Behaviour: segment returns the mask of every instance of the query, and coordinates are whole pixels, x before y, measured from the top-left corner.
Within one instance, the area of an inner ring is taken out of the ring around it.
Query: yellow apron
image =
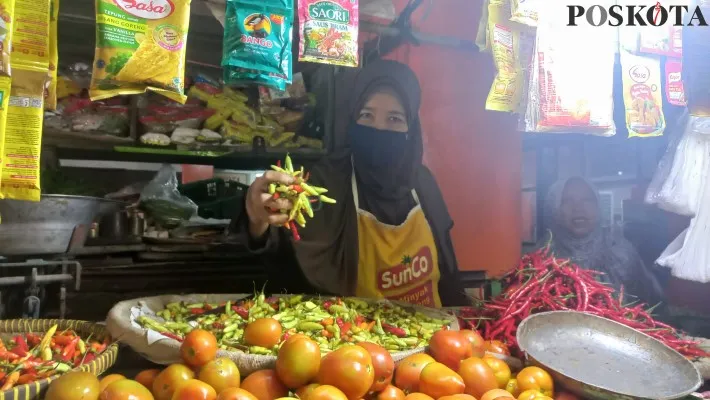
[[[431,307],[441,307],[438,286],[440,275],[438,263],[438,255],[433,235],[420,204],[416,191],[412,190],[413,197],[417,205],[410,211],[405,221],[397,226],[381,223],[370,213],[359,208],[359,203],[357,187],[353,172],[352,183],[352,191],[357,212],[359,248],[358,275],[356,293],[358,297],[398,300],[413,304]]]

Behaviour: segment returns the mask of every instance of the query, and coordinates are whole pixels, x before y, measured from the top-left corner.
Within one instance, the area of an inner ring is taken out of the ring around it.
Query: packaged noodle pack
[[[299,0],[298,5],[299,26],[300,30],[299,61],[313,62],[353,67],[358,67],[358,58],[359,0]]]
[[[58,61],[58,28],[59,0],[50,0],[50,19],[49,54],[49,83],[46,91],[45,92],[45,109],[50,110],[55,110],[57,103],[57,83],[58,77],[57,73]]]
[[[292,81],[292,45],[293,7],[290,0],[227,0],[222,65],[224,69],[224,79],[227,84],[237,84],[247,81],[281,88]]]
[[[99,100],[119,95],[138,94],[151,90],[183,104],[186,100],[184,93],[185,55],[190,13],[190,0],[96,0],[96,48],[90,94],[92,100]]]
[[[665,127],[665,122],[662,107],[661,76],[660,60],[658,58],[639,56],[622,49],[620,57],[622,72],[623,93],[627,128],[629,132],[629,137],[646,137],[661,136]]]
[[[524,93],[527,89],[525,85],[526,72],[530,62],[534,41],[534,31],[527,27],[509,20],[510,12],[510,2],[501,3],[491,2],[488,8],[488,31],[490,35],[490,45],[496,69],[496,75],[486,101],[486,110],[506,112],[514,112],[518,111]]]
[[[10,56],[13,31],[14,9],[15,0],[0,0],[0,71],[0,76],[10,76]]]

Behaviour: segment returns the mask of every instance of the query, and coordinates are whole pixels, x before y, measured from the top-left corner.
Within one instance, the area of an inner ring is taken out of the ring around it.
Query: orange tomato
[[[354,345],[347,345],[327,354],[321,361],[321,366],[318,375],[318,382],[322,385],[331,385],[336,387],[342,391],[351,400],[357,400],[367,394],[374,381],[374,369],[371,357],[367,350],[362,347]]]
[[[88,372],[78,371],[73,371],[62,375],[50,384],[44,400],[55,400],[98,399],[99,393],[99,380],[92,374]]]
[[[406,396],[404,400],[434,400],[433,398],[425,394],[417,392],[413,393],[411,393]]]
[[[278,344],[282,334],[282,328],[280,322],[272,318],[261,318],[249,323],[245,329],[244,334],[244,339],[245,343],[251,346],[258,346],[266,348],[271,348]]]
[[[217,394],[214,388],[208,384],[195,379],[190,379],[180,384],[174,393],[171,400],[216,400]]]
[[[225,357],[221,357],[209,362],[201,368],[198,375],[198,379],[208,384],[214,388],[218,394],[228,388],[232,387],[239,388],[240,384],[240,373],[235,363],[231,360]]]
[[[394,362],[389,352],[384,348],[378,344],[367,342],[362,342],[357,345],[366,349],[369,353],[371,357],[374,369],[375,379],[369,391],[372,392],[379,392],[386,388],[391,382],[393,377],[395,366]]]
[[[162,370],[156,369],[148,369],[140,372],[136,375],[134,379],[141,384],[147,388],[151,389],[154,381],[157,376]]]
[[[518,387],[517,379],[513,378],[511,378],[506,385],[505,390],[511,394],[512,394],[512,396],[517,398],[517,397],[520,393],[520,391]]]
[[[485,354],[485,342],[482,336],[477,331],[473,330],[461,330],[460,333],[471,343],[472,349],[472,357],[483,357]]]
[[[483,394],[480,400],[485,400],[506,399],[514,399],[514,398],[511,394],[504,390],[500,389],[492,389],[494,390],[490,390]]]
[[[479,398],[487,392],[498,388],[498,382],[494,372],[482,358],[472,357],[461,362],[458,372],[458,374],[462,377],[466,387],[465,393],[473,396]]]
[[[110,384],[119,380],[123,380],[128,378],[120,374],[111,374],[102,378],[99,383],[99,391],[100,393],[104,391]]]
[[[398,364],[395,370],[394,380],[395,386],[407,393],[412,393],[417,392],[419,383],[419,378],[422,370],[429,364],[435,362],[434,358],[424,353],[419,353],[407,357]]]
[[[490,341],[486,341],[484,345],[485,351],[493,353],[506,355],[509,356],[511,355],[510,351],[508,347],[505,343],[497,340],[492,340]]]
[[[307,384],[312,381],[317,377],[321,362],[321,354],[319,345],[313,340],[303,335],[297,335],[286,340],[281,346],[279,350],[275,366],[276,372],[282,382],[290,389],[295,389]]]
[[[376,395],[376,400],[404,400],[406,396],[402,390],[392,385],[388,385],[381,391]]]
[[[302,400],[307,400],[308,397],[313,390],[319,386],[321,385],[314,383],[302,387],[297,390],[296,393],[297,397]]]
[[[195,374],[190,368],[182,364],[172,364],[158,374],[153,383],[152,392],[156,400],[171,400],[172,397],[177,387],[184,382],[194,378]]]
[[[526,390],[519,394],[519,395],[516,400],[535,400],[541,398],[539,397],[544,397],[544,396],[540,391],[532,389],[528,390]]]
[[[474,397],[466,394],[456,394],[454,395],[441,397],[437,400],[478,400]]]
[[[113,382],[106,387],[100,394],[100,400],[154,400],[152,393],[145,386],[134,380],[129,380],[124,378]]]
[[[186,336],[181,346],[180,350],[183,361],[188,365],[194,367],[200,367],[204,365],[215,358],[217,350],[217,342],[215,337],[212,333],[202,329],[195,329],[186,335]]]
[[[551,375],[544,370],[538,367],[526,367],[518,373],[516,379],[518,383],[518,386],[521,392],[532,389],[540,391],[547,397],[553,396],[554,392],[554,385]]]
[[[320,385],[313,390],[308,396],[308,400],[348,400],[347,396],[339,389],[333,386],[329,385]]]
[[[464,393],[465,387],[463,379],[455,372],[442,363],[435,362],[429,364],[422,370],[420,378],[419,387],[420,392],[437,399],[441,397]]]
[[[279,379],[275,371],[273,370],[261,370],[253,373],[244,379],[241,384],[241,388],[252,394],[259,400],[272,400],[288,396],[288,389]]]
[[[227,388],[218,394],[217,400],[259,400],[255,396],[243,389],[239,388]]]
[[[494,372],[496,378],[498,383],[498,388],[505,389],[512,375],[510,368],[505,361],[499,359],[494,356],[489,355],[482,358]]]
[[[461,361],[472,356],[473,349],[469,341],[460,331],[444,330],[438,330],[431,338],[429,344],[429,352],[436,361],[444,364],[455,371],[458,369]]]

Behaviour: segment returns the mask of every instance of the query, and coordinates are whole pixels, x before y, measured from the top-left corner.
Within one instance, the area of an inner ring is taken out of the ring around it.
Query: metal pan
[[[555,379],[568,389],[585,398],[604,400],[615,399],[652,399],[661,400],[682,398],[692,393],[701,386],[702,380],[699,372],[690,361],[677,352],[647,335],[616,322],[594,315],[571,311],[557,311],[532,315],[521,323],[517,331],[518,344],[532,362],[550,371]]]

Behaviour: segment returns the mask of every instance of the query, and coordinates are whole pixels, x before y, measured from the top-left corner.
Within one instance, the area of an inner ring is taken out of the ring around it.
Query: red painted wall
[[[460,270],[485,270],[492,276],[498,276],[518,264],[521,248],[521,199],[522,135],[515,130],[516,120],[511,115],[485,111],[485,100],[491,84],[494,72],[491,55],[457,50],[431,45],[405,46],[389,57],[410,65],[420,79],[423,95],[421,115],[425,139],[425,161],[436,177],[455,223],[453,239]],[[475,41],[482,0],[448,0],[432,8],[427,1],[412,18],[416,31]],[[395,0],[400,11],[406,0]]]

